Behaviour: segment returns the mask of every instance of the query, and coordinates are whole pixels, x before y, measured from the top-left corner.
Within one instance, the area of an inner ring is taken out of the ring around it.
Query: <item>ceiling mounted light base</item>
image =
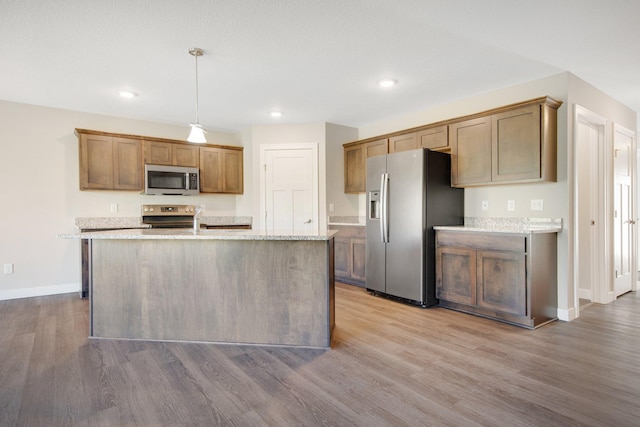
[[[194,47],[189,49],[189,54],[191,54],[193,56],[203,56],[204,52],[203,53],[203,49]]]

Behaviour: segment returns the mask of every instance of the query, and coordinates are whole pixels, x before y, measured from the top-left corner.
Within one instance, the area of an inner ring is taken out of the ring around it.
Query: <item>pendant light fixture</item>
[[[190,133],[187,139],[187,141],[195,143],[206,143],[207,141],[205,135],[207,131],[199,124],[198,97],[198,68],[197,61],[199,56],[203,56],[204,51],[200,48],[192,48],[189,50],[189,54],[195,57],[196,65],[195,69],[196,95],[196,119],[195,123],[190,123],[191,129]]]

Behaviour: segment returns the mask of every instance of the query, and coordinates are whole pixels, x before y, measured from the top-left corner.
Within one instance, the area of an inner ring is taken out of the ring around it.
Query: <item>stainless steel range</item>
[[[150,225],[153,228],[186,228],[193,227],[194,223],[194,217],[196,214],[196,206],[192,205],[166,205],[146,204],[142,206],[142,223]]]

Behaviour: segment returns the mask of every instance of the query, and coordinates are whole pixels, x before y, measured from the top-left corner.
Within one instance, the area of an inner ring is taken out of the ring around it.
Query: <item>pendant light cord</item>
[[[196,123],[199,124],[199,96],[198,75],[198,56],[199,56],[196,52],[195,57],[195,61],[196,65],[195,69],[196,91]]]

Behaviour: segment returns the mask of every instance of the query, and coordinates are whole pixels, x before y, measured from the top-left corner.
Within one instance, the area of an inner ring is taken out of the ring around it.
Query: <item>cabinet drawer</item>
[[[511,252],[526,253],[526,236],[503,235],[498,233],[484,233],[462,232],[438,231],[437,236],[437,245],[442,246],[455,246],[481,250],[506,251]]]

